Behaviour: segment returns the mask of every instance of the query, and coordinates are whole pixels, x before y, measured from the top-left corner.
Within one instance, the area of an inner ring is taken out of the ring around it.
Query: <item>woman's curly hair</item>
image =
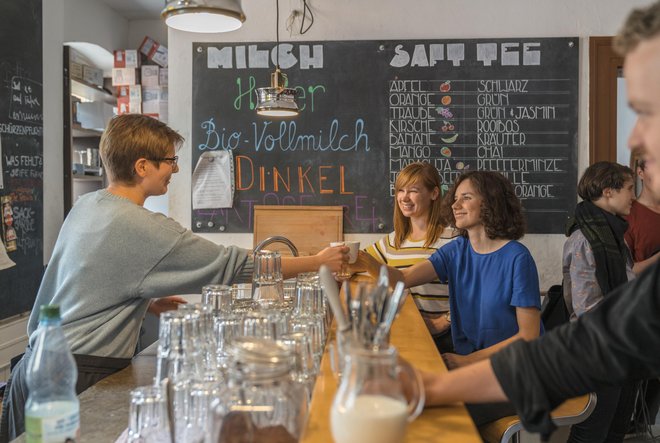
[[[515,194],[513,186],[507,178],[497,172],[485,171],[471,171],[461,175],[454,183],[443,200],[443,217],[454,227],[456,222],[452,209],[455,199],[456,188],[464,181],[469,179],[476,191],[482,199],[480,217],[485,229],[486,235],[491,239],[501,238],[512,240],[520,239],[525,233],[526,224],[521,203]],[[461,235],[467,236],[466,231],[462,230]]]

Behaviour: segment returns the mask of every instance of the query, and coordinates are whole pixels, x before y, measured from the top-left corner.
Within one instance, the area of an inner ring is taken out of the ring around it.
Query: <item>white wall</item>
[[[299,0],[281,1],[281,40],[437,39],[452,38],[557,37],[580,36],[579,159],[579,171],[583,170],[588,164],[588,36],[615,35],[630,8],[651,4],[651,0],[631,0],[624,2],[617,0],[471,0],[419,0],[405,4],[398,0],[339,0],[313,3],[315,22],[310,31],[302,37],[298,35],[289,36],[283,25],[292,7],[300,8]],[[170,125],[179,131],[189,142],[179,151],[180,172],[172,181],[170,187],[170,215],[190,228],[191,186],[190,134],[191,128],[192,42],[274,41],[274,1],[254,0],[242,3],[248,20],[240,30],[225,34],[203,35],[169,30],[170,80]],[[528,235],[522,241],[532,252],[539,268],[542,290],[561,281],[561,251],[564,240],[563,235]],[[248,234],[211,234],[204,236],[216,242],[251,247],[253,237]],[[379,235],[347,235],[366,244],[377,239]]]
[[[94,43],[109,50],[125,47],[127,43],[128,21],[100,2],[85,0],[44,0],[42,4],[43,10],[43,54],[44,160],[44,265],[49,261],[63,218],[63,43],[73,41]]]

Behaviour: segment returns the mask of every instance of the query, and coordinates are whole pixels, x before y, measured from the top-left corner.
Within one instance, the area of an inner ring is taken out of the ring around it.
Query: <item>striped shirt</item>
[[[395,233],[392,232],[364,250],[381,263],[400,269],[406,268],[425,260],[439,248],[447,243],[457,236],[457,232],[450,228],[445,228],[440,237],[430,246],[424,248],[425,239],[417,241],[406,239],[398,249],[394,246]],[[437,313],[449,311],[449,297],[448,286],[437,279],[430,283],[410,288],[411,293],[418,308],[421,313]]]

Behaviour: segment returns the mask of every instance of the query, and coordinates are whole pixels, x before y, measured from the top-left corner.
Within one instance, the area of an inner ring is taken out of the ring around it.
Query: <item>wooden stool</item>
[[[551,416],[553,421],[556,426],[566,426],[579,423],[587,419],[592,412],[596,405],[596,395],[593,393],[567,400],[551,412]],[[518,416],[508,416],[482,426],[479,429],[482,438],[489,443],[518,443],[522,424]]]

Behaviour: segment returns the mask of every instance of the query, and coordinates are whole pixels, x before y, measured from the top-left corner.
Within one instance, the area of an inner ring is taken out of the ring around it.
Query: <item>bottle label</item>
[[[54,415],[42,417],[38,416],[26,416],[26,439],[27,443],[75,443],[78,441],[80,432],[79,413],[77,410],[74,412],[70,412]]]

